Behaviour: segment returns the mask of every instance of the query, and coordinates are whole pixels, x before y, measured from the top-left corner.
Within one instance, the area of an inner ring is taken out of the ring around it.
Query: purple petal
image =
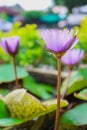
[[[19,45],[20,37],[16,36],[12,37],[4,38],[2,40],[2,44],[1,44],[4,50],[8,53],[9,53],[8,50],[7,46],[8,46],[10,51],[12,52],[10,53],[15,53],[16,50],[18,45]]]
[[[68,51],[67,51],[63,57],[61,59],[64,64],[69,65],[74,65],[80,61],[84,55],[84,51],[82,49],[82,51],[78,49],[73,49]]]
[[[53,30],[55,29],[46,30],[48,29],[40,31],[40,33],[42,37],[46,44],[46,47],[50,50],[57,51],[57,46],[59,45],[57,43],[58,39],[57,41],[59,30]]]
[[[77,42],[78,41],[75,37],[74,35],[73,37],[73,30],[69,31],[68,29],[62,30],[64,31],[55,29],[48,29],[50,30],[47,29],[45,30],[40,31],[41,36],[44,41],[46,46],[48,50],[54,52],[59,53],[65,51],[66,51],[72,47],[74,47],[74,46]]]

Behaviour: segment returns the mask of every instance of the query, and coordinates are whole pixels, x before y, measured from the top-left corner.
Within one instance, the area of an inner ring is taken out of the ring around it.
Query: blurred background
[[[8,0],[10,1],[4,0],[0,0],[0,40],[4,37],[16,36],[20,36],[21,40],[19,52],[17,58],[17,64],[23,66],[30,66],[46,68],[56,68],[56,60],[51,54],[47,52],[38,44],[36,43],[40,43],[44,44],[39,34],[39,29],[48,28],[57,28],[62,29],[68,27],[69,29],[74,28],[72,29],[78,30],[78,37],[80,38],[79,43],[77,47],[81,49],[84,49],[87,53],[87,44],[86,46],[87,38],[87,0],[72,0],[74,1],[66,0],[35,0],[29,1],[19,0]],[[4,52],[1,47],[0,49],[0,53],[1,51],[0,58],[0,63],[9,63],[10,59],[8,55],[4,53]]]
[[[38,25],[38,28],[49,27],[54,27],[63,28],[67,26],[70,27],[72,27],[76,25],[79,25],[81,20],[84,16],[87,16],[87,0],[72,0],[74,1],[66,0],[34,0],[30,1],[16,0],[8,0],[10,1],[4,0],[0,0],[0,30],[7,31],[11,29],[13,23],[16,22],[20,21],[22,24],[22,26],[29,23],[34,23]]]

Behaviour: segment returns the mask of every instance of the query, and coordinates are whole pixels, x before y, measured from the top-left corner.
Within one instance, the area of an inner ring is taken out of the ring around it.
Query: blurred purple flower
[[[76,35],[73,35],[73,30],[69,31],[68,29],[64,29],[62,32],[62,30],[52,29],[48,29],[50,30],[46,29],[41,31],[40,32],[41,36],[43,40],[44,40],[46,45],[45,45],[47,49],[55,54],[55,55],[60,57],[60,53],[61,55],[61,56],[69,49],[74,47],[78,41],[78,38],[77,40]]]
[[[84,55],[84,51],[82,49],[82,51],[78,49],[73,49],[68,51],[67,51],[61,59],[64,64],[71,66],[75,65],[77,63],[82,59]]]
[[[1,46],[2,46],[5,52],[10,54],[11,56],[15,56],[18,52],[19,45],[20,39],[20,37],[16,36],[13,37],[3,38],[2,39]]]

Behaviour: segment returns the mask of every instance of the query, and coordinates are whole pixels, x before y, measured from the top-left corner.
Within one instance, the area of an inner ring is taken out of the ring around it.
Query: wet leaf
[[[74,96],[79,99],[86,101],[87,101],[87,88],[85,89],[84,89],[78,93],[74,93]]]

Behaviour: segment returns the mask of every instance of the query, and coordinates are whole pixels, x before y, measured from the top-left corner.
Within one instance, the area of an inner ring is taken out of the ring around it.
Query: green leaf
[[[87,101],[87,88],[85,89],[84,89],[78,93],[74,93],[74,96],[79,99],[86,101]]]
[[[56,91],[53,86],[46,84],[39,83],[39,85],[43,90],[48,92],[52,94],[55,94],[56,92]]]
[[[14,70],[13,65],[9,64],[3,64],[5,65],[0,65],[0,83],[10,82],[15,80]],[[29,75],[28,74],[28,73],[20,67],[17,67],[18,79],[21,79]]]
[[[87,68],[84,68],[80,70],[75,72],[72,72],[71,77],[69,83],[69,87],[67,91],[66,95],[69,95],[84,88],[87,87],[87,75],[86,71],[87,73]],[[64,92],[66,87],[67,78],[63,83],[61,89],[61,96]]]
[[[4,102],[0,99],[0,118],[5,118],[10,116],[9,112]]]
[[[75,125],[76,126],[87,125],[87,103],[83,103],[79,105],[78,105],[71,110],[68,111],[63,114],[60,119],[60,123],[63,125]]]
[[[19,90],[15,90],[7,95],[4,99],[5,102],[11,114],[11,117],[16,118],[28,120],[34,119],[33,118],[41,116],[56,110],[57,104],[57,100],[55,99],[50,101],[44,102],[42,102],[42,103],[33,96],[28,93],[27,93],[25,89],[17,89]],[[68,102],[64,100],[61,100],[61,107],[64,107],[68,105]]]
[[[25,88],[30,92],[35,95],[43,99],[47,99],[52,98],[52,94],[56,93],[55,92],[54,88],[52,86],[44,84],[36,83],[33,79],[33,78],[29,76],[30,77],[28,77],[24,79],[23,80],[23,84],[24,88]]]
[[[11,118],[3,118],[5,119],[0,119],[0,127],[4,127],[15,126],[19,124],[21,124],[25,121],[21,119]]]
[[[1,95],[6,96],[9,92],[9,90],[5,89],[0,89],[0,93]]]

